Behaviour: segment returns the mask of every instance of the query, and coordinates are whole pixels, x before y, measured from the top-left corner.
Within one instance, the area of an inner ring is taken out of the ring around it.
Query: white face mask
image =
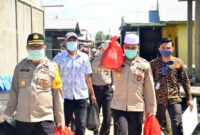
[[[76,50],[78,45],[77,42],[73,41],[69,41],[71,42],[67,42],[66,48],[70,51],[75,51]]]

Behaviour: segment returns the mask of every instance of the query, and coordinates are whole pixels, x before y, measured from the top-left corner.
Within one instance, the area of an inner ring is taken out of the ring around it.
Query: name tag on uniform
[[[160,85],[161,85],[159,81],[156,85],[155,89],[158,90],[160,89]]]

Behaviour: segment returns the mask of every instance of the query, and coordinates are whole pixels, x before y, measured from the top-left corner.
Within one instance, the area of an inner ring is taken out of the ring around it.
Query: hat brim
[[[78,39],[78,37],[74,36],[69,36],[71,37],[67,37],[66,40],[71,39],[69,38],[74,38]]]
[[[44,45],[44,40],[31,40],[33,41],[28,41],[27,45],[31,45],[35,44]]]

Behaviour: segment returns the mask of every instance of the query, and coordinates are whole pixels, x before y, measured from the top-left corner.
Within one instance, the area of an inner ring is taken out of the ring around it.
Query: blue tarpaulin
[[[11,89],[12,75],[8,75],[4,76],[0,76],[0,91],[9,91]]]

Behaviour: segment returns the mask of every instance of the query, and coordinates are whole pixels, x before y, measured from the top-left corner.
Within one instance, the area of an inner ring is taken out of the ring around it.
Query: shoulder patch
[[[148,61],[146,59],[139,57],[139,59],[146,63],[148,63]]]
[[[52,87],[53,89],[57,89],[62,88],[62,83],[61,78],[59,73],[59,69],[56,63],[55,65],[55,74],[54,78],[52,82]]]
[[[140,57],[139,58],[139,62],[140,62],[139,64],[142,68],[147,69],[145,68],[149,67],[149,62],[146,60]]]

